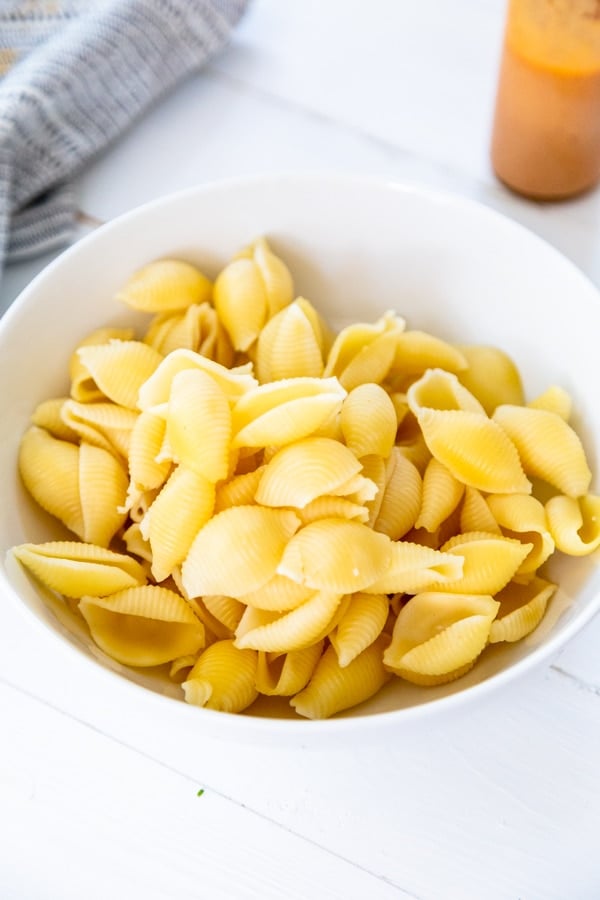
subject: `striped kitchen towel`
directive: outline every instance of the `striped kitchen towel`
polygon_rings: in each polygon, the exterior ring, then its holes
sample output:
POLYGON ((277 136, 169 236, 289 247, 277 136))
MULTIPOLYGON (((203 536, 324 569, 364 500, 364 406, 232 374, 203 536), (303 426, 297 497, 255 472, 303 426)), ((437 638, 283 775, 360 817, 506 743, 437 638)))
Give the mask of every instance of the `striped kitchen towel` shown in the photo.
POLYGON ((92 157, 120 135, 132 122, 183 78, 197 70, 225 45, 232 29, 243 12, 248 0, 2 0, 0 7, 0 273, 4 260, 37 254, 66 242, 73 231, 76 209, 75 198, 68 182, 92 157))

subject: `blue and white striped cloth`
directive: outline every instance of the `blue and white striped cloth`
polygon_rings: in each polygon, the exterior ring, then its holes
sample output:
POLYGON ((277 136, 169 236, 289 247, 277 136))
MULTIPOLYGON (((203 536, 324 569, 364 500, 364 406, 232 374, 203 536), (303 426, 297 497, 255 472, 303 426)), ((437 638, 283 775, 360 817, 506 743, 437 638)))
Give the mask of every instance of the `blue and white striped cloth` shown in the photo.
POLYGON ((76 199, 68 182, 92 157, 125 131, 141 114, 182 79, 197 70, 225 45, 232 29, 244 11, 246 0, 43 0, 2 0, 0 7, 0 273, 4 261, 40 253, 67 241, 75 223, 76 199))

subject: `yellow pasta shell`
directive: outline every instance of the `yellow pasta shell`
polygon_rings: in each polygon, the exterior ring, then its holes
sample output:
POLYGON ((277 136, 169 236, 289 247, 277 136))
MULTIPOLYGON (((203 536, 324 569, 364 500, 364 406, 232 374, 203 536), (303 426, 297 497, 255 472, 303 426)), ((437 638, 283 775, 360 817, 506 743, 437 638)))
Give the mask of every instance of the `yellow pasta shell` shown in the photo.
POLYGON ((79 458, 79 486, 83 524, 83 532, 81 536, 84 541, 106 547, 126 520, 125 506, 128 484, 128 478, 124 467, 110 452, 84 442, 80 447, 79 458))
POLYGON ((271 579, 255 591, 244 594, 239 598, 241 602, 250 607, 268 611, 282 612, 293 609, 301 605, 313 595, 314 590, 276 573, 271 579))
POLYGON ((500 527, 496 521, 484 496, 478 490, 466 485, 460 513, 460 533, 475 532, 481 532, 494 533, 500 535, 501 531, 500 527))
POLYGON ((316 590, 330 591, 345 594, 365 589, 387 569, 391 555, 391 541, 385 535, 374 532, 368 526, 357 522, 340 519, 324 519, 312 523, 300 529, 288 543, 277 569, 278 573, 316 590))
POLYGON ((214 285, 214 304, 220 320, 226 330, 235 350, 246 351, 255 342, 269 315, 267 292, 259 269, 254 260, 241 258, 231 261, 219 274, 214 285))
POLYGON ((396 350, 392 370, 392 374, 414 375, 423 373, 430 368, 438 368, 455 373, 466 369, 468 364, 464 354, 456 347, 426 332, 415 330, 408 330, 396 336, 396 350))
POLYGON ((367 381, 381 381, 386 377, 394 358, 396 337, 405 328, 405 321, 393 312, 389 310, 373 324, 361 323, 354 323, 341 330, 335 338, 327 358, 324 373, 326 377, 334 375, 339 377, 341 381, 348 390, 367 381), (377 341, 379 342, 374 350, 369 348, 377 341))
POLYGON ((107 344, 113 339, 128 341, 134 339, 134 330, 130 328, 118 328, 106 327, 95 330, 79 343, 72 355, 69 364, 69 375, 71 382, 71 397, 77 401, 86 403, 104 400, 105 396, 96 383, 88 370, 83 364, 78 353, 80 347, 91 345, 107 344))
POLYGON ((293 512, 252 506, 237 506, 222 511, 209 520, 199 532, 182 567, 183 584, 188 595, 221 594, 238 598, 263 586, 275 574, 288 541, 299 526, 299 520, 293 512))
POLYGON ((105 397, 118 405, 131 409, 137 409, 139 389, 156 370, 163 358, 155 349, 139 341, 123 341, 114 339, 106 344, 81 346, 77 352, 81 362, 105 397))
POLYGON ((211 298, 212 286, 208 278, 192 264, 181 260, 171 259, 160 259, 152 262, 135 272, 117 294, 117 299, 134 309, 152 313, 185 309, 191 305, 201 303, 211 298))
POLYGON ((398 448, 393 448, 385 467, 385 482, 382 492, 381 500, 373 526, 375 530, 385 534, 393 540, 399 540, 413 527, 421 507, 422 491, 422 479, 416 466, 405 457, 398 448))
POLYGON ((383 594, 370 594, 362 592, 358 592, 351 597, 349 606, 340 620, 335 630, 329 635, 329 639, 337 654, 339 665, 343 668, 349 664, 365 649, 373 643, 382 632, 387 620, 389 612, 389 602, 387 596, 383 594))
POLYGON ((524 469, 527 474, 540 478, 549 483, 568 496, 576 497, 587 493, 592 477, 580 439, 573 429, 556 413, 545 410, 508 405, 502 405, 495 410, 494 419, 504 430, 517 448, 524 469))
POLYGON ((234 598, 221 595, 204 595, 203 602, 210 614, 228 629, 232 636, 233 636, 245 610, 244 604, 234 598))
POLYGON ((555 543, 548 526, 546 512, 542 503, 531 495, 511 494, 509 495, 493 495, 487 498, 487 503, 496 521, 500 526, 504 535, 531 544, 532 548, 517 570, 517 574, 529 574, 534 572, 554 553, 555 543))
POLYGON ((26 489, 41 507, 64 523, 66 527, 82 538, 84 529, 79 486, 79 448, 70 442, 56 439, 43 429, 32 425, 25 433, 20 443, 19 452, 19 471, 26 489))
POLYGON ((527 406, 531 408, 544 410, 558 414, 566 423, 570 419, 572 408, 572 400, 568 392, 561 387, 554 385, 528 403, 527 406))
POLYGON ((106 597, 86 596, 80 600, 79 607, 98 646, 111 657, 126 665, 142 667, 159 665, 181 656, 197 652, 205 644, 204 628, 184 599, 174 592, 162 587, 147 585, 126 590, 106 597))
POLYGON ((318 591, 301 605, 283 614, 266 624, 247 630, 242 634, 236 636, 235 645, 243 649, 247 648, 269 652, 287 652, 304 649, 321 640, 327 632, 342 599, 342 594, 325 591, 318 591))
POLYGON ((418 516, 414 524, 416 528, 424 528, 431 532, 435 531, 441 524, 456 508, 462 499, 465 489, 464 484, 458 481, 445 465, 434 457, 428 464, 423 478, 422 505, 418 516))
POLYGON ((330 646, 322 656, 306 688, 295 696, 290 703, 299 715, 312 719, 323 719, 366 701, 380 690, 390 677, 383 665, 382 658, 383 650, 386 642, 384 638, 379 638, 346 666, 342 668, 339 664, 334 648, 330 646))
POLYGON ((302 304, 298 299, 278 313, 267 323, 258 336, 255 361, 255 368, 258 379, 262 383, 294 377, 321 377, 324 367, 321 336, 315 332, 315 324, 314 319, 309 318, 302 304))
POLYGON ((343 437, 346 444, 358 458, 368 455, 378 455, 385 458, 389 456, 395 440, 398 426, 396 414, 393 403, 386 391, 374 382, 356 386, 344 400, 340 412, 340 424, 343 437))
POLYGON ((64 424, 78 436, 78 440, 93 444, 127 459, 132 431, 138 417, 137 411, 125 408, 109 402, 82 403, 69 399, 63 405, 61 413, 64 424))
POLYGON ((459 380, 480 402, 488 415, 492 415, 496 407, 505 403, 521 405, 525 402, 521 378, 517 367, 508 354, 496 347, 481 345, 459 345, 458 348, 469 365, 458 373, 459 380))
POLYGON ((266 467, 262 465, 252 471, 232 477, 229 481, 220 483, 217 487, 215 503, 215 513, 232 506, 249 505, 254 502, 257 489, 266 467))
POLYGON ((258 695, 255 685, 257 664, 257 653, 250 650, 238 650, 230 639, 214 642, 201 654, 182 686, 186 701, 192 704, 229 713, 241 712, 253 703, 258 695))
POLYGON ((421 415, 425 410, 448 411, 459 411, 484 414, 484 409, 482 405, 470 391, 461 383, 456 375, 438 368, 427 369, 424 375, 412 384, 407 391, 407 401, 410 409, 419 420, 421 415))
POLYGON ((548 501, 545 506, 549 528, 558 550, 572 556, 581 556, 590 554, 600 546, 600 496, 588 494, 576 499, 562 495, 555 496, 548 501))
POLYGON ((433 582, 437 584, 454 583, 463 575, 463 559, 457 554, 442 552, 424 545, 404 540, 391 542, 388 566, 380 572, 379 577, 368 585, 368 593, 395 593, 399 592, 416 593, 424 590, 433 582))
POLYGON ((489 637, 490 643, 518 641, 534 630, 543 618, 548 603, 558 586, 536 576, 532 581, 525 585, 512 582, 495 596, 500 605, 497 617, 492 624, 489 637))
POLYGON ((361 470, 361 465, 351 451, 342 444, 327 438, 309 437, 284 447, 274 455, 265 468, 256 493, 256 501, 266 506, 279 507, 288 506, 302 508, 321 495, 333 493, 361 470))
POLYGON ((69 441, 73 443, 79 443, 79 434, 64 422, 62 416, 62 411, 65 404, 69 401, 69 397, 51 398, 38 404, 31 417, 31 424, 44 429, 57 439, 69 441))
POLYGON ((229 401, 232 402, 258 383, 251 372, 251 365, 247 364, 230 369, 223 365, 190 350, 184 348, 173 351, 165 357, 155 371, 140 388, 138 407, 143 410, 155 408, 167 403, 170 397, 173 379, 180 372, 191 369, 198 369, 211 376, 223 391, 229 401))
POLYGON ((264 285, 267 299, 268 319, 292 302, 293 297, 293 282, 291 274, 287 266, 280 257, 273 252, 265 238, 260 237, 235 255, 235 259, 249 259, 254 261, 258 269, 264 285))
POLYGON ((105 595, 118 592, 127 588, 147 583, 143 567, 126 554, 117 553, 102 547, 84 543, 67 541, 57 541, 38 544, 22 544, 12 549, 13 554, 38 580, 51 589, 67 597, 80 598, 88 594, 105 595))
POLYGON ((265 652, 259 652, 256 676, 256 686, 259 693, 269 696, 291 696, 302 690, 308 682, 323 651, 324 641, 319 642, 301 650, 294 651, 284 654, 269 654, 265 652))
POLYGON ((229 466, 229 449, 231 438, 231 411, 226 395, 212 377, 199 369, 189 369, 177 373, 173 379, 168 410, 166 436, 176 461, 189 468, 193 469, 210 481, 216 482, 227 477, 229 466))
POLYGON ((366 523, 369 519, 369 512, 365 505, 354 502, 342 496, 326 495, 317 498, 297 511, 303 525, 324 518, 336 518, 355 519, 360 522, 366 523))
POLYGON ((131 433, 128 457, 129 471, 132 484, 141 490, 153 489, 162 486, 168 476, 171 466, 169 460, 157 461, 159 456, 166 432, 166 423, 165 419, 150 412, 142 412, 137 418, 131 433))
POLYGON ((499 535, 474 532, 455 536, 442 545, 441 551, 445 554, 457 554, 464 559, 463 575, 455 580, 449 581, 432 581, 421 589, 428 591, 442 590, 463 594, 495 594, 511 580, 533 547, 532 543, 523 543, 518 540, 499 535))
POLYGON ((170 312, 159 314, 154 317, 143 338, 144 342, 153 347, 164 356, 175 350, 184 348, 198 353, 224 365, 229 366, 233 364, 234 351, 228 336, 220 322, 214 308, 207 302, 190 305, 184 312, 170 312))

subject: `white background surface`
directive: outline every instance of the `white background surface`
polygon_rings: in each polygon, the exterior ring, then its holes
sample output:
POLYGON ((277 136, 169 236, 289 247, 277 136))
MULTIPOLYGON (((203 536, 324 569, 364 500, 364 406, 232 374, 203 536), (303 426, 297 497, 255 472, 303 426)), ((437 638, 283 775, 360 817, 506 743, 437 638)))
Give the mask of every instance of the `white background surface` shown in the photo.
MULTIPOLYGON (((74 683, 68 657, 9 604, 0 605, 0 899, 7 900, 70 900, 74 898, 261 898, 353 898, 439 900, 585 900, 600 899, 600 621, 597 617, 550 665, 497 692, 477 706, 433 720, 416 721, 373 742, 320 747, 242 746, 205 737, 188 715, 184 723, 167 713, 158 728, 144 714, 144 695, 132 691, 123 703, 101 673, 89 671, 74 683), (94 696, 101 685, 106 702, 101 707, 94 696)), ((447 189, 483 202, 520 221, 560 249, 600 285, 600 192, 557 206, 532 204, 508 194, 493 178, 487 157, 504 13, 502 0, 370 0, 255 0, 226 53, 159 104, 79 177, 81 232, 168 191, 219 178, 267 171, 330 170, 365 173, 447 189)), ((51 256, 9 267, 0 283, 0 305, 4 309, 51 256)))

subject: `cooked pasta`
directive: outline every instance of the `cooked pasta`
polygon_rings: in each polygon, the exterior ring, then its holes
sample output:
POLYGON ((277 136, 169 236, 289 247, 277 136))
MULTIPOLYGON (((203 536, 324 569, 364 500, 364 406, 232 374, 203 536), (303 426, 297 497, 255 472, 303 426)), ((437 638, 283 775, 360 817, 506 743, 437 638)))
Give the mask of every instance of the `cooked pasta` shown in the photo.
POLYGON ((141 330, 101 327, 79 342, 69 359, 70 392, 38 404, 19 446, 19 470, 24 486, 36 503, 65 527, 71 538, 16 546, 11 553, 31 577, 80 612, 99 650, 128 667, 162 667, 189 704, 232 713, 247 711, 258 697, 287 699, 296 715, 313 719, 336 715, 369 699, 394 677, 425 687, 456 680, 472 668, 489 645, 524 640, 542 622, 557 587, 542 568, 557 552, 581 557, 600 548, 600 497, 590 492, 592 475, 582 442, 571 423, 573 399, 555 384, 527 403, 517 365, 500 347, 450 344, 440 336, 413 329, 393 310, 370 322, 354 322, 335 334, 308 298, 294 296, 292 274, 263 237, 235 253, 213 281, 189 261, 157 259, 131 275, 117 296, 148 320, 141 330))

